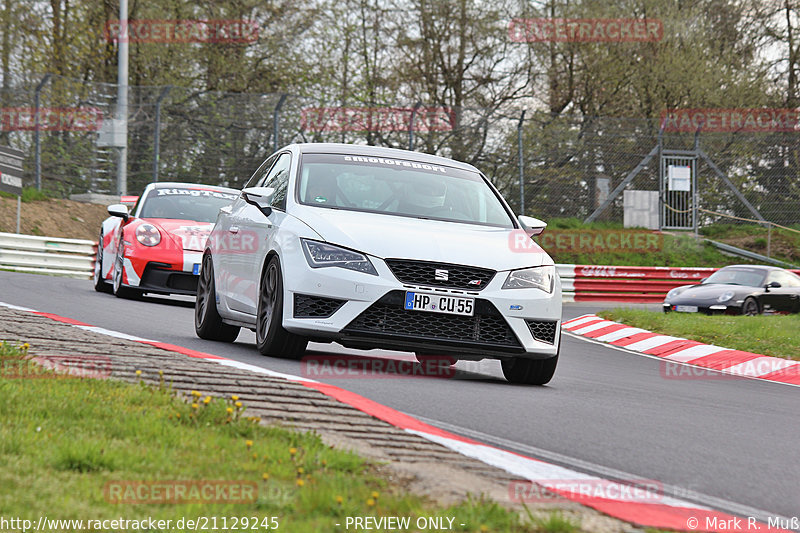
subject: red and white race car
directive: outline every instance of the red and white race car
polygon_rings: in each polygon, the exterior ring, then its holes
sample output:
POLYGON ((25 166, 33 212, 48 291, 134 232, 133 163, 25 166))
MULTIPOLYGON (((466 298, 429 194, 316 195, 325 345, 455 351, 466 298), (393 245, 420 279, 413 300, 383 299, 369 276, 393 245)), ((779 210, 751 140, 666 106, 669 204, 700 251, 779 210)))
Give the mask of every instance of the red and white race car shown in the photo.
POLYGON ((110 217, 104 221, 100 230, 98 252, 94 274, 95 291, 112 292, 119 297, 131 297, 146 293, 195 295, 197 286, 202 253, 220 209, 230 205, 239 195, 239 191, 223 187, 196 184, 163 182, 148 184, 129 214, 126 204, 116 204, 108 207, 110 217))

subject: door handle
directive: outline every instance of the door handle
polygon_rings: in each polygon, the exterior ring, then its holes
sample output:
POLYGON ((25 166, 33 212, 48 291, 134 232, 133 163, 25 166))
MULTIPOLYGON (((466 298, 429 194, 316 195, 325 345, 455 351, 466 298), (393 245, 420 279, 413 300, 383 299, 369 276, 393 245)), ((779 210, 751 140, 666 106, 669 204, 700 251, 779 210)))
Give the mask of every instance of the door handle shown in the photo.
POLYGON ((229 229, 230 232, 235 234, 239 232, 239 227, 237 226, 231 226, 229 229))

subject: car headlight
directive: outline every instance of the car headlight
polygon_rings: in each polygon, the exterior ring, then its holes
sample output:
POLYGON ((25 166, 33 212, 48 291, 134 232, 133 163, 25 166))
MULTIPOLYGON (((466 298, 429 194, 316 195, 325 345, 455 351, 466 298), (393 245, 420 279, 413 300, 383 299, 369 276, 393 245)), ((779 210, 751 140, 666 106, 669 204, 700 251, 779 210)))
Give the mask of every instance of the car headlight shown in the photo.
POLYGON ((668 299, 676 296, 683 292, 684 287, 678 287, 671 289, 667 294, 665 299, 668 299))
POLYGON ((501 289, 510 289, 537 288, 551 294, 554 286, 555 274, 555 267, 552 265, 517 270, 510 272, 501 289))
POLYGON ((157 246, 161 241, 161 235, 158 229, 154 225, 147 223, 143 223, 136 228, 136 237, 139 243, 145 246, 157 246))
POLYGON ((735 293, 734 291, 728 290, 718 297, 717 301, 720 302, 725 302, 730 300, 734 297, 735 293))
POLYGON ((338 267, 378 276, 378 274, 376 270, 366 255, 334 245, 317 241, 301 239, 303 250, 309 266, 313 268, 338 267))

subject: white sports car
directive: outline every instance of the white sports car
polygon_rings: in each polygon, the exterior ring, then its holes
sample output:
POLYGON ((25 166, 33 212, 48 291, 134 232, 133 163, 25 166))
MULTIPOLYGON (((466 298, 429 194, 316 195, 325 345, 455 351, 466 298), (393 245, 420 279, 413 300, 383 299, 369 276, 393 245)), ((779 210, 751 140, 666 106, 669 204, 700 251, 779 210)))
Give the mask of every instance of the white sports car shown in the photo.
POLYGON ((258 350, 267 356, 301 357, 308 342, 337 342, 347 347, 412 351, 420 359, 432 356, 471 360, 500 359, 505 377, 515 383, 547 384, 555 371, 560 347, 561 287, 552 259, 529 238, 543 231, 545 223, 530 217, 516 217, 489 180, 474 167, 445 158, 402 150, 341 144, 297 144, 286 147, 269 157, 256 171, 231 207, 222 208, 203 255, 195 315, 195 329, 200 338, 233 342, 242 326, 255 331, 258 350))

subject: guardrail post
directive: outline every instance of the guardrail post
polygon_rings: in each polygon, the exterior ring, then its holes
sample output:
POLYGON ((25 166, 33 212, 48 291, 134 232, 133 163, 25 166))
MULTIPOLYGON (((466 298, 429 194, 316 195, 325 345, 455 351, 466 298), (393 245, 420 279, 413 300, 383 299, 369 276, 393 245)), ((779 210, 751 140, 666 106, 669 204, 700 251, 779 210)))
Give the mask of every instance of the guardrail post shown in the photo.
MULTIPOLYGON (((41 154, 40 131, 40 118, 39 114, 40 104, 40 93, 52 76, 52 74, 47 73, 35 88, 34 103, 34 121, 35 166, 35 185, 37 190, 41 190, 41 154)), ((19 233, 19 224, 17 227, 17 233, 19 233)))

